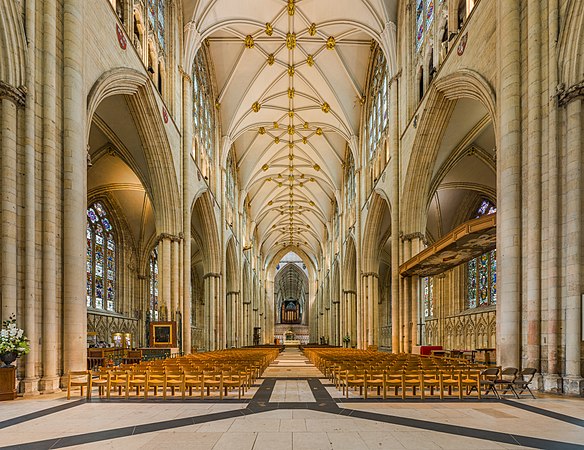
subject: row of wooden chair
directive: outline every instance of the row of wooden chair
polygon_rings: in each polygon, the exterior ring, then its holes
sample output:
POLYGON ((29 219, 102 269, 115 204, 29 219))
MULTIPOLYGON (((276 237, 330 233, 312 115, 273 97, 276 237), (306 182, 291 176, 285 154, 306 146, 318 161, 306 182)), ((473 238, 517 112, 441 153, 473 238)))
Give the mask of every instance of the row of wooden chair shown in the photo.
POLYGON ((460 399, 473 395, 481 399, 480 378, 480 371, 476 370, 428 371, 413 372, 380 370, 344 370, 334 382, 348 399, 350 388, 359 389, 359 394, 368 399, 370 388, 377 389, 377 395, 387 399, 388 393, 403 398, 418 397, 422 399, 429 397, 438 397, 442 400, 446 394, 450 396, 456 395, 460 399))
POLYGON ((443 399, 445 395, 461 398, 471 396, 480 398, 491 393, 499 399, 501 389, 503 394, 510 391, 518 398, 522 392, 527 391, 534 396, 528 386, 537 370, 528 368, 521 372, 513 368, 489 368, 462 358, 449 358, 408 354, 394 354, 352 349, 325 349, 311 348, 305 350, 305 354, 333 384, 348 398, 350 389, 358 390, 366 399, 371 389, 377 389, 377 395, 386 398, 388 393, 393 392, 394 396, 404 399, 409 396, 422 398, 438 396, 443 399))
POLYGON ((98 388, 99 395, 110 398, 112 392, 117 392, 119 397, 129 398, 131 393, 135 391, 135 396, 147 398, 152 393, 155 397, 160 392, 164 400, 169 390, 172 397, 178 392, 184 400, 186 395, 192 396, 198 390, 203 399, 206 391, 208 397, 212 392, 218 392, 220 400, 230 391, 237 390, 239 399, 250 388, 267 367, 278 356, 278 351, 271 349, 246 349, 242 351, 230 350, 195 354, 177 358, 169 358, 165 360, 146 361, 134 364, 121 365, 116 367, 100 368, 96 371, 72 371, 67 376, 67 396, 69 400, 73 389, 79 388, 82 397, 85 387, 87 397, 90 397, 94 388, 98 388))

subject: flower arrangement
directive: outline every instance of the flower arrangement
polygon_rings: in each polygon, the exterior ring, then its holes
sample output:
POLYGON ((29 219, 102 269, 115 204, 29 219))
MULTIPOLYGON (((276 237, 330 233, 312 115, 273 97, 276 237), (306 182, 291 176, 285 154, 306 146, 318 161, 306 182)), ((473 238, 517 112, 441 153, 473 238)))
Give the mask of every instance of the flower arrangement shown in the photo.
POLYGON ((28 339, 24 335, 24 331, 16 326, 16 316, 14 314, 9 317, 9 319, 2 322, 2 328, 0 331, 0 354, 9 353, 16 353, 17 357, 19 357, 30 352, 30 347, 28 339))
POLYGON ((349 343, 350 341, 351 340, 349 335, 348 334, 343 337, 343 341, 346 343, 349 343))

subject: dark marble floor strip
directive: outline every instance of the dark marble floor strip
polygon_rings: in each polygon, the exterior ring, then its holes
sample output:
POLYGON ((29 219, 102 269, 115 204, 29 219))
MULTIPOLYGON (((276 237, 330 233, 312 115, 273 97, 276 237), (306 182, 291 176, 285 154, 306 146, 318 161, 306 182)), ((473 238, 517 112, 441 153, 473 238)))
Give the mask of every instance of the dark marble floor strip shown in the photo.
POLYGON ((356 410, 343 409, 339 414, 341 415, 370 420, 419 429, 485 440, 499 442, 507 444, 520 445, 527 447, 541 449, 563 449, 567 450, 584 449, 582 445, 533 437, 468 427, 440 423, 421 420, 356 410))
POLYGON ((42 417, 57 413, 86 403, 86 399, 79 399, 81 400, 71 401, 64 404, 41 410, 20 416, 5 420, 0 422, 0 429, 8 427, 22 423, 42 417))
POLYGON ((584 420, 571 416, 541 408, 534 406, 530 404, 526 404, 519 401, 509 400, 503 400, 506 404, 514 407, 520 409, 551 418, 564 422, 572 424, 580 427, 584 427, 584 420))
POLYGON ((207 404, 211 403, 216 404, 218 403, 223 404, 236 404, 249 403, 250 399, 246 398, 237 399, 237 393, 231 393, 230 397, 219 400, 218 396, 200 398, 200 395, 190 397, 188 396, 183 399, 179 396, 175 397, 169 397, 165 400, 160 397, 149 397, 147 400, 142 397, 131 397, 126 400, 123 396, 119 397, 110 397, 110 399, 104 398, 93 398, 87 403, 114 403, 133 404, 138 403, 142 404, 147 403, 159 404, 170 403, 190 403, 207 404))
POLYGON ((335 403, 459 403, 463 404, 476 403, 500 403, 503 401, 495 398, 485 398, 481 399, 473 398, 465 398, 461 399, 457 398, 446 398, 442 399, 438 398, 427 398, 423 400, 419 398, 407 398, 404 400, 400 397, 389 397, 385 399, 378 397, 369 398, 365 400, 364 398, 356 398, 334 398, 335 403))
POLYGON ((93 432, 21 444, 2 447, 8 449, 47 449, 68 447, 76 445, 80 445, 107 440, 172 429, 220 420, 239 417, 255 413, 251 411, 241 410, 234 410, 232 411, 227 411, 164 421, 93 432))
POLYGON ((520 435, 427 421, 377 413, 340 408, 319 380, 315 378, 307 379, 316 401, 315 403, 297 402, 270 403, 269 400, 278 378, 266 378, 250 402, 247 408, 243 409, 209 414, 121 428, 88 433, 10 446, 1 448, 37 449, 60 448, 102 441, 182 427, 219 420, 244 416, 280 409, 308 409, 327 413, 392 424, 429 431, 437 432, 535 448, 550 449, 584 449, 582 445, 520 435))

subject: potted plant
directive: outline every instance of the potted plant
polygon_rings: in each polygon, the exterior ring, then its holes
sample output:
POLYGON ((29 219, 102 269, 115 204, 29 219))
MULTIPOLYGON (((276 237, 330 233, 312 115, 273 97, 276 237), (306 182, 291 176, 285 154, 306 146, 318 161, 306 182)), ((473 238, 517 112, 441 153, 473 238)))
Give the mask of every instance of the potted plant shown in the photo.
POLYGON ((345 343, 345 347, 348 347, 350 340, 351 340, 349 335, 348 334, 343 337, 343 342, 345 343))
POLYGON ((29 341, 24 335, 24 331, 16 326, 16 316, 14 314, 9 317, 9 319, 2 322, 2 328, 0 331, 0 360, 4 363, 4 367, 10 367, 15 360, 22 355, 29 353, 30 349, 29 341))

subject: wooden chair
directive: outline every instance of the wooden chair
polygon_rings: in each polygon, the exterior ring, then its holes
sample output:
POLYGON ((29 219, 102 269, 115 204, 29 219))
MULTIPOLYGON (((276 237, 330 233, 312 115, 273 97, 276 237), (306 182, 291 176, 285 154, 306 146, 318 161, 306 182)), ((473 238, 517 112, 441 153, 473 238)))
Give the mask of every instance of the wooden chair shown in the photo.
POLYGON ((402 399, 405 399, 404 378, 404 374, 402 370, 394 369, 389 369, 386 374, 386 389, 393 388, 395 397, 398 396, 398 390, 402 389, 401 390, 401 395, 402 399))
POLYGON ((92 382, 92 378, 91 373, 88 369, 83 371, 72 371, 68 372, 67 381, 67 399, 70 399, 72 389, 76 388, 80 388, 80 396, 83 397, 83 390, 85 386, 87 388, 86 395, 88 400, 91 396, 92 382))
POLYGON ((158 395, 158 389, 160 388, 162 392, 163 399, 166 399, 167 389, 167 375, 165 370, 161 371, 155 371, 149 370, 148 390, 152 389, 154 397, 158 395))
POLYGON ((464 371, 461 371, 461 390, 464 390, 466 396, 470 396, 473 391, 476 390, 478 398, 481 399, 481 390, 480 388, 481 374, 480 370, 470 368, 464 371))
POLYGON ((207 391, 207 396, 210 396, 210 388, 217 388, 219 391, 220 401, 223 397, 223 384, 222 373, 218 371, 203 371, 202 378, 203 386, 203 392, 206 387, 207 391))
POLYGON ((227 398, 229 388, 238 388, 238 398, 241 399, 242 388, 244 380, 239 374, 238 372, 234 371, 222 371, 222 385, 224 390, 224 394, 227 398))
POLYGON ((135 387, 136 391, 136 396, 139 397, 142 391, 144 395, 144 399, 148 397, 149 385, 149 371, 146 369, 139 369, 130 372, 130 377, 128 385, 128 392, 135 387))
POLYGON ((448 390, 448 395, 451 396, 453 392, 453 388, 458 389, 458 395, 459 399, 462 399, 461 374, 460 370, 450 370, 446 371, 440 371, 440 380, 441 400, 444 394, 443 394, 446 389, 448 390))
POLYGON ((415 398, 418 394, 423 399, 423 373, 417 370, 404 371, 403 381, 402 386, 402 398, 405 398, 407 393, 407 389, 411 387, 412 395, 415 398), (419 388, 419 394, 416 392, 419 388))
POLYGON ((112 388, 118 388, 118 395, 121 396, 122 394, 122 387, 124 390, 124 394, 127 400, 129 396, 129 392, 130 370, 112 370, 110 373, 110 383, 107 389, 107 398, 110 399, 110 393, 112 388))
MULTIPOLYGON (((349 387, 359 387, 359 395, 363 395, 363 389, 365 386, 366 375, 364 369, 356 369, 354 370, 347 370, 345 373, 345 388, 346 398, 350 397, 349 396, 349 387)), ((365 399, 367 399, 367 393, 365 389, 365 399)))
POLYGON ((380 396, 383 390, 383 398, 386 399, 386 372, 381 369, 373 369, 369 371, 366 371, 366 384, 365 389, 367 392, 370 387, 377 388, 377 395, 380 396))
POLYGON ((166 373, 166 389, 170 388, 171 392, 171 396, 174 397, 176 389, 179 389, 184 398, 185 382, 184 370, 177 365, 176 367, 168 367, 166 373))
POLYGON ((434 396, 435 390, 439 392, 441 400, 443 397, 443 393, 440 387, 440 371, 434 369, 434 370, 422 371, 422 377, 421 398, 424 399, 426 395, 426 389, 429 388, 430 396, 434 396))
POLYGON ((105 395, 110 386, 111 371, 107 370, 100 370, 92 372, 92 388, 98 387, 98 393, 100 397, 105 395))
POLYGON ((193 389, 200 389, 202 398, 204 394, 202 371, 195 369, 185 369, 183 372, 184 376, 184 380, 183 399, 185 398, 187 387, 189 392, 189 396, 192 396, 193 389))

